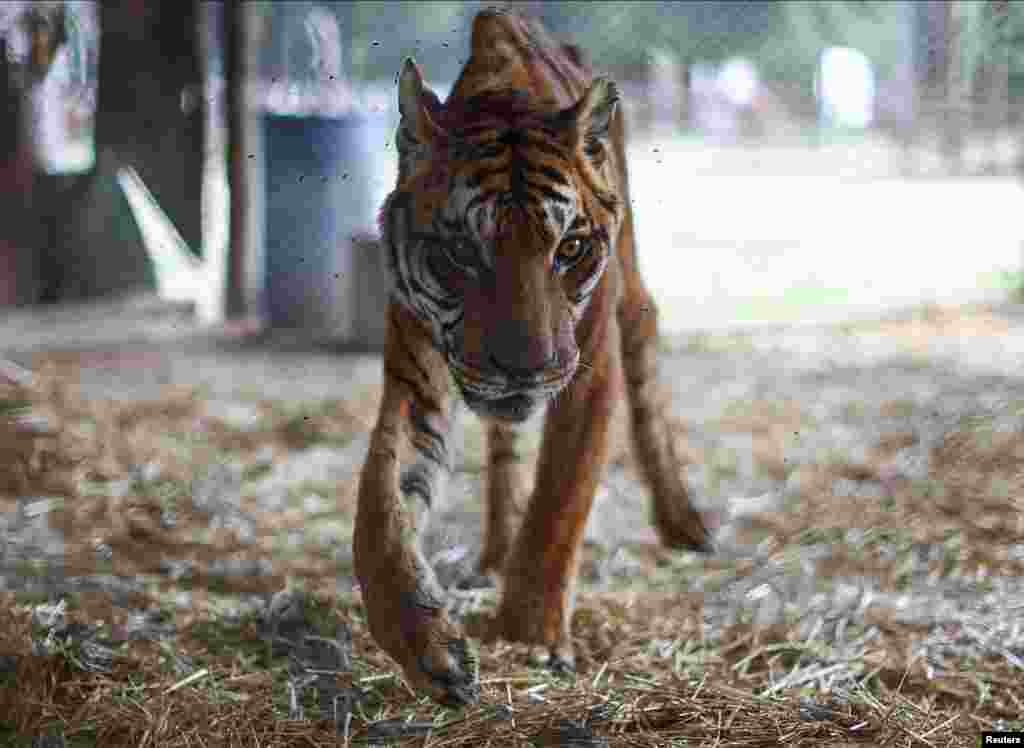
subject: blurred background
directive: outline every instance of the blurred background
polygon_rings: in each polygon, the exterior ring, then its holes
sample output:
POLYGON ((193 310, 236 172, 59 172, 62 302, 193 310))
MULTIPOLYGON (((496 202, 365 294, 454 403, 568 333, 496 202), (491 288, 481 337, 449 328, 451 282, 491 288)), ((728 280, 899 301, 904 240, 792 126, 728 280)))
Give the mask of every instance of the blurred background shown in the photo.
MULTIPOLYGON (((466 57, 472 16, 488 2, 266 2, 6 2, 0 5, 0 316, 40 314, 46 307, 145 296, 162 300, 199 325, 239 323, 246 329, 301 329, 359 347, 380 348, 387 282, 377 252, 375 213, 395 181, 396 74, 404 57, 413 55, 438 95, 445 98, 466 57)), ((1021 177, 1024 173, 1024 3, 996 0, 603 2, 498 2, 540 17, 549 29, 580 44, 623 90, 641 255, 648 281, 662 306, 666 331, 849 319, 924 302, 957 303, 1020 294, 1024 264, 1021 177)))

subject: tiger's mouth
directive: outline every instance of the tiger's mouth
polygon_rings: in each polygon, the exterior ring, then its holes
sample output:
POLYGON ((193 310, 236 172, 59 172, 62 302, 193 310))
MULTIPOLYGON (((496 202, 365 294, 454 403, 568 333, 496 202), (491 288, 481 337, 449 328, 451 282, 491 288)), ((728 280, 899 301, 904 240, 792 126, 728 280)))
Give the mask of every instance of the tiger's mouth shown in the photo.
POLYGON ((550 398, 546 397, 534 397, 523 393, 492 399, 484 399, 463 390, 463 396, 467 405, 473 412, 482 417, 495 418, 515 423, 521 423, 527 420, 539 410, 550 398))
POLYGON ((457 385, 468 407, 479 416, 494 418, 516 423, 524 422, 557 396, 572 380, 576 373, 576 363, 560 372, 534 378, 529 381, 498 382, 486 378, 458 363, 451 362, 450 367, 457 385))

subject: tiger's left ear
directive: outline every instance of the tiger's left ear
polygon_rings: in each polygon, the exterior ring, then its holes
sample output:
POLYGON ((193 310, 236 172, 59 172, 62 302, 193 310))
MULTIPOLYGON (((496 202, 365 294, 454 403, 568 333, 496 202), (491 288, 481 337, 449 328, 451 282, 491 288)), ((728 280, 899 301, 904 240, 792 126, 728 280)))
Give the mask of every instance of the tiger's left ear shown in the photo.
POLYGON ((431 110, 439 105, 437 97, 423 82, 418 66, 412 58, 406 58, 398 81, 399 107, 402 128, 413 141, 420 144, 428 145, 437 137, 444 134, 443 130, 437 125, 431 116, 431 110))
POLYGON ((568 126, 576 144, 582 144, 585 153, 593 158, 597 158, 602 155, 610 133, 610 127, 619 99, 618 89, 614 82, 605 76, 594 79, 590 87, 578 103, 559 114, 559 118, 568 126))

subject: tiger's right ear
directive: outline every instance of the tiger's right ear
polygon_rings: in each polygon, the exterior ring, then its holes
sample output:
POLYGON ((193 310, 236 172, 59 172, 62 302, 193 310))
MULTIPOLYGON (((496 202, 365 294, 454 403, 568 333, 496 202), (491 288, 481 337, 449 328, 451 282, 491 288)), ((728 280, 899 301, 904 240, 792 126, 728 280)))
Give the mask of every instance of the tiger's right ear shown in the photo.
POLYGON ((431 116, 431 110, 439 108, 439 101, 434 93, 425 87, 418 67, 412 58, 407 58, 403 66, 398 83, 399 107, 401 118, 401 127, 409 138, 420 144, 429 144, 444 133, 431 116))

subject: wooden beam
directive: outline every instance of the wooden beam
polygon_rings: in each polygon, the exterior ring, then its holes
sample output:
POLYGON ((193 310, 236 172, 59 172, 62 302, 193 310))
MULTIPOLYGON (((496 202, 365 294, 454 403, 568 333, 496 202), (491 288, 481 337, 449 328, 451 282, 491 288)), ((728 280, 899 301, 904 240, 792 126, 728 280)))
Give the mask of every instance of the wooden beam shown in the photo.
POLYGON ((230 227, 228 257, 226 300, 226 315, 228 319, 239 319, 251 313, 250 304, 245 291, 246 259, 251 246, 250 218, 246 197, 249 190, 249 177, 250 173, 245 145, 246 123, 246 109, 245 86, 247 80, 245 14, 244 4, 235 0, 229 0, 224 7, 225 88, 227 109, 228 175, 230 195, 230 227))

